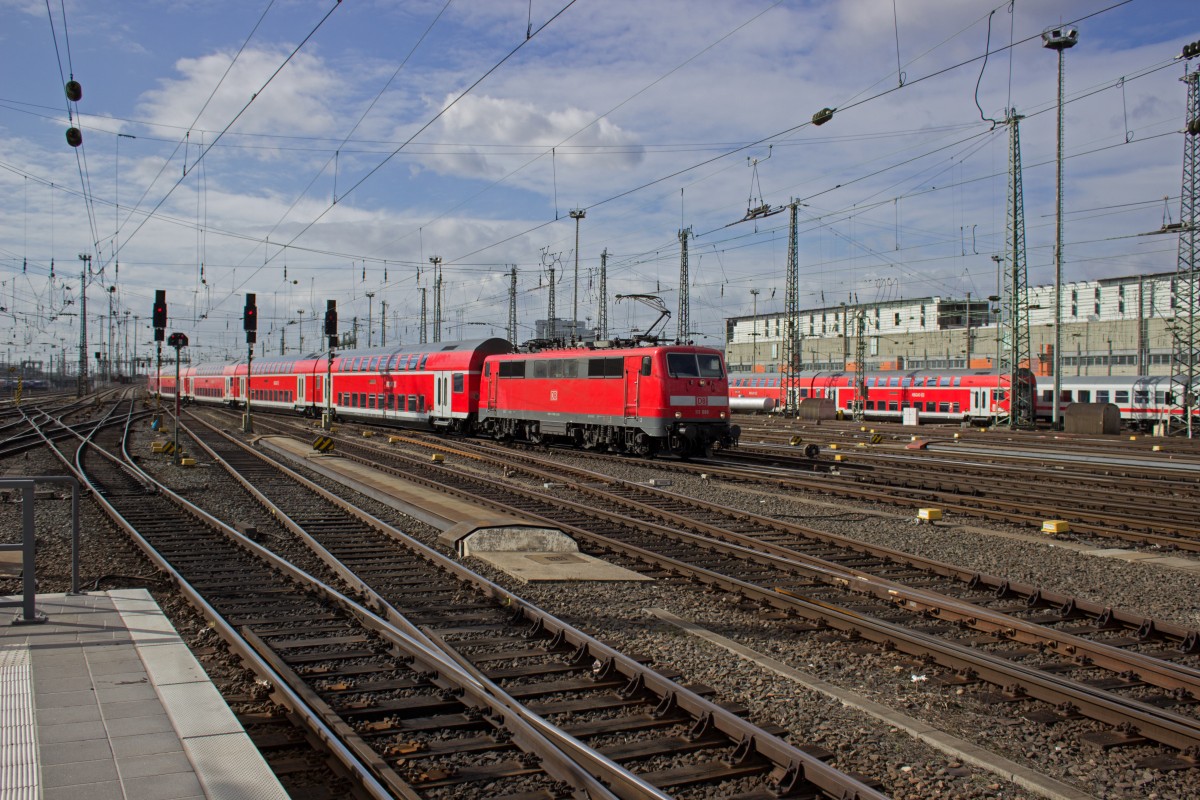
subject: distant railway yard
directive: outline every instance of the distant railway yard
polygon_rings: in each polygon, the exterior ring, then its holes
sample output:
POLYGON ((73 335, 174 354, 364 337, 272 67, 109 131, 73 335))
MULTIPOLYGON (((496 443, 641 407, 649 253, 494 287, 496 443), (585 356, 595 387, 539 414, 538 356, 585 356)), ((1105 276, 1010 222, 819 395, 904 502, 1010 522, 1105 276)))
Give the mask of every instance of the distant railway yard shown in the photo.
MULTIPOLYGON (((508 443, 340 420, 328 426, 297 417, 185 405, 179 424, 142 391, 126 389, 81 400, 50 395, 3 408, 0 454, 6 478, 76 474, 82 484, 78 587, 84 591, 149 588, 291 797, 322 797, 1197 798, 1200 743, 1200 447, 1194 440, 1137 435, 1089 436, 949 424, 913 426, 736 415, 737 444, 685 459, 508 443)), ((35 493, 37 592, 64 592, 72 587, 71 494, 50 483, 35 493)), ((11 513, 0 515, 0 543, 22 541, 21 495, 6 489, 11 513)), ((20 597, 23 578, 8 561, 0 595, 20 597)))

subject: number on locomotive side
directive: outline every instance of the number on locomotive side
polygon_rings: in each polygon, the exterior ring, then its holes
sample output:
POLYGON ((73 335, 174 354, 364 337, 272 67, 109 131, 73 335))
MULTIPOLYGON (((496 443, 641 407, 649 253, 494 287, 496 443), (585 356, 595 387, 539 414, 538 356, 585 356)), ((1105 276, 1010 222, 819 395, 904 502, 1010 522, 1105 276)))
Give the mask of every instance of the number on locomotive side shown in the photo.
POLYGON ((550 400, 555 403, 558 399, 558 390, 555 389, 550 391, 550 400))

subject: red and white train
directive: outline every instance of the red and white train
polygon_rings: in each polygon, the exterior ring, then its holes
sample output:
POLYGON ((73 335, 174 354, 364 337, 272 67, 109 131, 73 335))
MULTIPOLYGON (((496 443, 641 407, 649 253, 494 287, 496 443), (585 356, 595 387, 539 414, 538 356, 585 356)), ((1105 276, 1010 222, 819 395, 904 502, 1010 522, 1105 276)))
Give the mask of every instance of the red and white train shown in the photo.
MULTIPOLYGON (((330 362, 329 354, 255 358, 248 372, 245 360, 181 366, 181 401, 244 407, 248 397, 252 410, 271 410, 411 427, 537 443, 566 443, 588 449, 608 450, 645 456, 663 452, 688 457, 734 444, 728 417, 728 380, 720 351, 683 344, 608 348, 570 348, 517 353, 505 339, 490 339, 339 351, 330 362)), ((159 376, 150 376, 148 389, 173 398, 177 390, 174 367, 164 367, 159 376)))
MULTIPOLYGON (((1114 404, 1119 408, 1123 425, 1149 431, 1156 425, 1173 417, 1180 418, 1181 409, 1172 402, 1174 393, 1180 390, 1181 383, 1173 381, 1169 376, 1061 376, 1060 381, 1060 416, 1074 403, 1091 403, 1114 404)), ((1036 408, 1038 419, 1048 420, 1052 418, 1053 378, 1043 378, 1037 398, 1036 408)), ((1193 425, 1200 425, 1200 410, 1193 405, 1193 425)), ((1195 394, 1200 395, 1200 384, 1193 389, 1195 394)))
MULTIPOLYGON (((857 373, 834 371, 804 371, 794 375, 797 404, 811 398, 824 398, 832 401, 835 409, 849 417, 857 390, 856 383, 861 378, 865 380, 864 415, 866 419, 901 421, 906 409, 915 409, 919 421, 960 422, 965 419, 975 422, 985 422, 1009 413, 1011 401, 1008 376, 999 377, 994 371, 974 370, 947 370, 943 371, 896 371, 857 373)), ((732 410, 767 412, 784 408, 784 373, 734 373, 730 375, 730 402, 732 410)), ((1021 370, 1017 391, 1023 393, 1032 409, 1037 387, 1035 376, 1027 370, 1021 370)))

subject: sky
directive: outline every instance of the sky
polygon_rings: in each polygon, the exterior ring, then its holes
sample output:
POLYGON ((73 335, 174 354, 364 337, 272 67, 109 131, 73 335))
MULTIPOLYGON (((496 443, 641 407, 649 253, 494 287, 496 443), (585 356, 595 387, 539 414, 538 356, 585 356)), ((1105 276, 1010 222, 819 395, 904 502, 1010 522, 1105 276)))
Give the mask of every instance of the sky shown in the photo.
MULTIPOLYGON (((516 268, 518 340, 529 339, 547 314, 553 270, 556 316, 596 325, 604 260, 609 335, 643 331, 659 317, 647 304, 616 295, 654 295, 678 315, 682 230, 687 232, 690 337, 720 346, 726 318, 784 311, 789 213, 743 221, 751 208, 797 203, 800 307, 920 297, 996 294, 996 255, 1005 251, 1011 108, 1019 115, 1029 283, 1054 283, 1057 53, 1042 47, 1041 31, 1066 24, 1078 29, 1078 45, 1064 53, 1064 281, 1173 271, 1178 237, 1148 234, 1179 218, 1185 100, 1183 45, 1200 38, 1200 4, 1190 0, 1024 0, 996 5, 981 0, 470 0, 209 0, 0 0, 0 293, 0 347, 10 359, 78 359, 81 278, 86 270, 88 352, 147 355, 154 290, 166 290, 170 331, 184 332, 196 361, 245 355, 241 318, 246 292, 258 297, 260 354, 319 350, 325 301, 336 300, 343 333, 358 320, 360 342, 419 342, 422 288, 433 341, 435 257, 441 259, 443 341, 505 335, 511 272, 516 268), (69 103, 62 87, 74 78, 83 98, 69 103), (83 146, 68 146, 67 128, 79 128, 83 146), (836 110, 822 126, 811 121, 823 107, 836 110)), ((674 336, 678 316, 661 327, 674 336)))

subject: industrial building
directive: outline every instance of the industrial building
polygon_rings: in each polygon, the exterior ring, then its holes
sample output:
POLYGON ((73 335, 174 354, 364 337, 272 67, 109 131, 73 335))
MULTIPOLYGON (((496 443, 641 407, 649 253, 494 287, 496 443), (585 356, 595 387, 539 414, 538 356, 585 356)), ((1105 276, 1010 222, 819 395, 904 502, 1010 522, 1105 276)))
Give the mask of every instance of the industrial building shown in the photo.
MULTIPOLYGON (((854 365, 858 313, 864 313, 866 370, 996 368, 999 337, 999 299, 968 297, 955 299, 937 296, 866 303, 829 305, 799 311, 799 348, 802 370, 838 370, 854 365)), ((1174 287, 1176 272, 1064 283, 1062 294, 1062 375, 1169 375, 1173 346, 1171 330, 1175 317, 1174 287)), ((726 357, 730 371, 774 371, 780 369, 787 315, 780 312, 730 318, 726 320, 726 357)), ((1030 368, 1038 375, 1052 375, 1055 286, 1029 287, 1030 368)))

